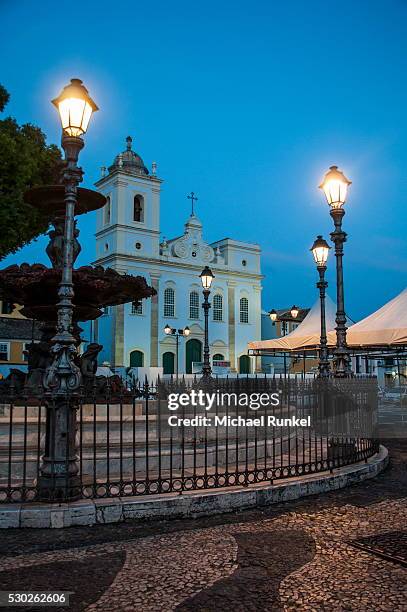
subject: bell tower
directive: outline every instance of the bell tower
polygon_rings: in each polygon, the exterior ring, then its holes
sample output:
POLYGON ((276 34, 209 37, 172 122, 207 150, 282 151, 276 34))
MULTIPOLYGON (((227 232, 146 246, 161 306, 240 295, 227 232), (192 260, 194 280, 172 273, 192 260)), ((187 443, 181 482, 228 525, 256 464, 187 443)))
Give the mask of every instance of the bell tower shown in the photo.
POLYGON ((126 139, 126 149, 115 157, 113 164, 107 169, 102 167, 102 176, 95 184, 97 188, 108 200, 103 209, 97 211, 96 230, 96 264, 122 269, 129 257, 159 258, 160 214, 160 192, 162 180, 156 176, 156 165, 153 161, 151 175, 142 159, 132 148, 132 139, 129 135, 126 139))

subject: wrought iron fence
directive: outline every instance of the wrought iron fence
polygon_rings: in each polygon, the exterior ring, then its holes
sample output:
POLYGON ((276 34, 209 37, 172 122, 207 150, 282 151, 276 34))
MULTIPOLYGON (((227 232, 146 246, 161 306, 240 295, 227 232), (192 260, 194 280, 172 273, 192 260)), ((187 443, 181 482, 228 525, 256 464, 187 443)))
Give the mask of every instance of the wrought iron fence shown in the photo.
MULTIPOLYGON (((80 393, 66 398, 64 406, 73 416, 76 454, 70 457, 67 443, 64 473, 71 475, 63 491, 56 486, 54 500, 146 495, 248 485, 322 472, 367 459, 379 450, 374 435, 377 401, 377 379, 310 380, 262 377, 213 379, 203 387, 199 381, 172 380, 134 385, 131 389, 106 388, 102 397, 92 393, 80 393), (216 393, 211 411, 190 403, 169 411, 170 394, 199 392, 216 393), (253 406, 241 402, 241 397, 278 394, 278 406, 253 406), (194 421, 195 426, 188 426, 185 420, 207 416, 212 422, 194 421), (305 419, 311 426, 299 426, 298 419, 305 419), (274 417, 278 425, 270 425, 269 417, 274 417), (181 420, 173 426, 170 417, 181 420), (259 419, 251 425, 249 419, 259 419)), ((44 499, 40 483, 44 465, 60 485, 61 467, 48 451, 54 447, 48 412, 60 409, 50 396, 10 395, 0 398, 0 502, 26 502, 44 499)))

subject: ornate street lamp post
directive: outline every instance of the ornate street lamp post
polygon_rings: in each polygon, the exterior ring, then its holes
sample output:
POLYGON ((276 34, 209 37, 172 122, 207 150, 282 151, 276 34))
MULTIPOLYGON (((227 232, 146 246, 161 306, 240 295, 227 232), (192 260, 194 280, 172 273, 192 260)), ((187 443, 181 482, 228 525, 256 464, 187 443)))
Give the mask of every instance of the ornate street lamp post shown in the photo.
POLYGON ((71 79, 71 83, 64 88, 59 97, 51 101, 57 108, 60 116, 62 127, 62 147, 65 153, 66 165, 63 174, 62 181, 65 188, 65 200, 66 208, 65 217, 63 259, 62 276, 58 292, 59 301, 57 305, 57 332, 51 342, 51 349, 54 356, 53 362, 46 372, 44 379, 45 388, 57 394, 64 394, 78 388, 80 384, 80 372, 73 359, 76 352, 75 339, 72 333, 72 327, 73 299, 74 295, 72 278, 73 262, 74 220, 78 184, 82 181, 83 171, 77 164, 80 151, 84 146, 84 142, 81 137, 86 131, 92 114, 98 108, 79 79, 71 79))
POLYGON ((165 334, 175 336, 176 340, 176 376, 178 380, 179 368, 179 337, 188 337, 190 333, 189 327, 187 326, 183 329, 178 329, 173 328, 167 324, 164 329, 165 334))
POLYGON ((326 327, 326 318, 325 301, 326 289, 328 284, 325 280, 325 273, 327 268, 326 263, 328 258, 330 247, 320 234, 314 242, 310 250, 312 251, 319 275, 319 281, 316 283, 320 293, 320 314, 321 322, 320 345, 319 363, 318 368, 320 378, 328 378, 330 373, 327 342, 326 327))
POLYGON ((65 153, 66 165, 63 172, 62 181, 65 188, 65 214, 63 244, 62 275, 58 290, 57 319, 56 333, 51 341, 52 361, 44 373, 43 384, 48 396, 46 447, 39 481, 40 495, 45 498, 66 499, 78 497, 80 493, 75 439, 76 429, 76 403, 73 394, 81 385, 81 372, 75 363, 76 343, 73 333, 73 299, 74 295, 72 277, 74 258, 74 219, 78 185, 82 180, 83 172, 77 165, 79 154, 84 145, 81 136, 86 133, 91 116, 98 108, 79 79, 73 79, 52 102, 58 109, 62 126, 62 147, 65 153))
POLYGON ((210 289, 214 276, 212 272, 208 266, 206 266, 200 275, 201 281, 202 282, 204 301, 202 305, 204 312, 204 319, 205 323, 204 330, 204 357, 202 373, 204 379, 210 378, 212 372, 210 362, 209 339, 208 320, 209 322, 209 311, 211 306, 209 302, 210 289))
POLYGON ((338 170, 337 166, 331 166, 329 170, 326 174, 323 181, 319 187, 324 191, 328 203, 330 207, 330 214, 334 222, 335 229, 331 234, 331 239, 335 245, 336 267, 337 291, 336 332, 337 339, 334 357, 334 373, 336 377, 346 377, 351 374, 349 353, 346 338, 346 318, 344 302, 343 261, 343 245, 346 241, 347 235, 342 229, 342 221, 345 211, 343 207, 345 202, 348 188, 351 183, 342 172, 338 170))

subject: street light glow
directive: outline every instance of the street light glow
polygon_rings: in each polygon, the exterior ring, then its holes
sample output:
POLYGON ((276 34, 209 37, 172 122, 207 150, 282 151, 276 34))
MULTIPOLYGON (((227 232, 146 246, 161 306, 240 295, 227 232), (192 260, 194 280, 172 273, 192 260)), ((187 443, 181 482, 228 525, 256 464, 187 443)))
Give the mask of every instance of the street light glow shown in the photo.
POLYGON ((277 313, 273 308, 269 313, 270 318, 273 323, 276 321, 277 317, 277 313))
POLYGON ((79 137, 87 131, 89 123, 92 113, 98 110, 97 106, 90 96, 87 90, 80 79, 71 79, 71 83, 64 88, 58 97, 51 101, 58 110, 63 130, 68 136, 79 137))
POLYGON ((317 267, 325 266, 328 258, 330 248, 331 248, 321 235, 318 235, 312 246, 310 250, 312 251, 314 258, 317 267))
POLYGON ((203 270, 200 275, 201 280, 203 289, 209 291, 213 280, 214 276, 212 272, 208 266, 206 266, 203 270))
POLYGON ((344 204, 346 199, 348 186, 352 183, 335 165, 330 167, 329 171, 326 173, 322 183, 318 186, 324 191, 328 204, 333 208, 341 208, 344 204))
POLYGON ((293 318, 296 319, 299 313, 299 308, 294 305, 293 305, 290 312, 291 312, 292 319, 293 318))

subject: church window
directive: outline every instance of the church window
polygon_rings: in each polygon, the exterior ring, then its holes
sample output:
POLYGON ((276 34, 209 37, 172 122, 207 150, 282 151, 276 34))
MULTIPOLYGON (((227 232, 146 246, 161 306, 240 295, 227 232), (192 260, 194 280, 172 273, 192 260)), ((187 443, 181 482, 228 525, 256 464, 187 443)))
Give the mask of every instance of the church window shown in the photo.
POLYGON ((247 263, 247 261, 246 260, 242 260, 242 266, 245 267, 246 267, 247 263))
POLYGON ((192 253, 192 257, 196 257, 197 254, 196 251, 193 251, 192 253))
POLYGON ((106 203, 104 209, 104 224, 106 225, 110 224, 111 220, 111 203, 109 195, 106 199, 106 203))
POLYGON ((189 312, 190 310, 189 318, 192 319, 199 319, 199 293, 195 291, 190 292, 189 303, 189 312))
POLYGON ((249 321, 249 303, 247 298, 243 296, 240 300, 240 323, 248 323, 249 321))
POLYGON ((221 362, 225 360, 224 355, 222 354, 215 354, 213 357, 213 362, 221 362))
POLYGON ((142 315, 143 313, 143 305, 141 301, 139 302, 132 302, 131 309, 131 314, 138 315, 142 315))
POLYGON ((164 291, 164 317, 174 317, 175 315, 175 293, 173 288, 169 287, 167 287, 164 291))
POLYGON ((134 195, 133 214, 133 220, 136 222, 143 222, 144 220, 144 200, 142 196, 138 195, 136 195, 135 197, 134 195))
POLYGON ((223 319, 223 299, 222 295, 218 294, 216 294, 213 299, 213 320, 216 321, 222 321, 223 319))
POLYGON ((140 242, 136 242, 135 246, 136 250, 140 250, 142 247, 141 243, 140 242))
POLYGON ((130 354, 130 367, 143 367, 144 363, 144 353, 141 351, 137 350, 133 350, 130 354))
POLYGON ((109 247, 108 243, 105 243, 105 251, 108 251, 109 249, 109 247))

